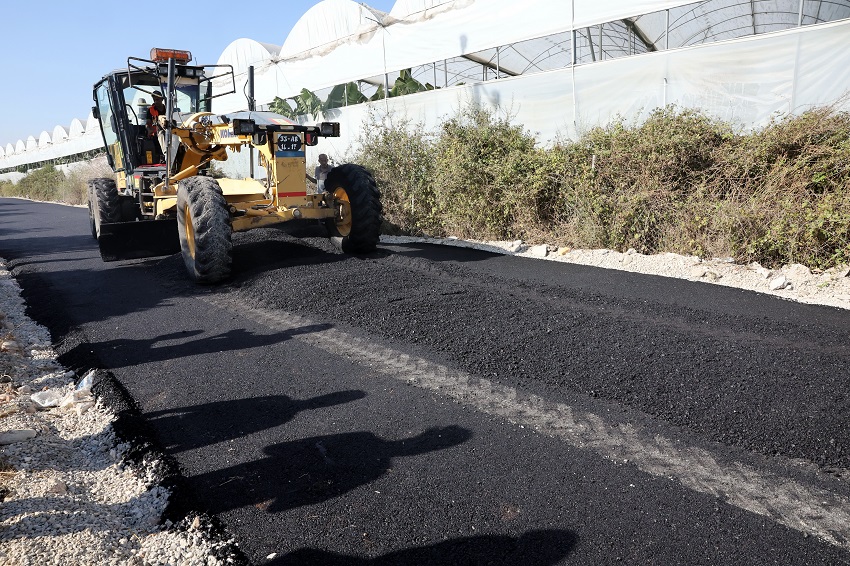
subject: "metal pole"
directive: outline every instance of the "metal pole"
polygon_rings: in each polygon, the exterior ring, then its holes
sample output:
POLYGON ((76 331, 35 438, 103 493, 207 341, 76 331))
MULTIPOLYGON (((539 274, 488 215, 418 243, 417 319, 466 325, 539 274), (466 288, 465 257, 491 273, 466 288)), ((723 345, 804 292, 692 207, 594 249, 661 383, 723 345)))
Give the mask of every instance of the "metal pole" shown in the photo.
POLYGON ((599 29, 599 61, 603 61, 603 24, 600 24, 599 29))
POLYGON ((669 41, 670 23, 669 19, 670 15, 668 8, 665 12, 665 50, 669 49, 669 41))
POLYGON ((577 62, 576 45, 576 39, 577 37, 575 28, 571 32, 571 66, 575 66, 577 62))
MULTIPOLYGON (((248 91, 247 95, 248 103, 248 110, 252 112, 256 110, 254 91, 254 66, 248 66, 248 78, 247 85, 248 91)), ((249 177, 253 179, 254 177, 254 150, 253 146, 250 146, 249 151, 249 177)))
POLYGON ((248 69, 248 86, 247 84, 248 91, 247 95, 248 103, 248 111, 255 111, 256 109, 254 94, 254 66, 249 66, 248 69))
POLYGON ((802 27, 802 23, 804 8, 804 1, 806 0, 800 0, 799 3, 798 23, 798 27, 802 27))
POLYGON ((176 66, 174 57, 168 59, 167 89, 166 96, 166 129, 165 133, 166 143, 166 160, 165 187, 169 189, 169 179, 172 166, 171 150, 172 138, 172 117, 174 106, 174 98, 176 66))

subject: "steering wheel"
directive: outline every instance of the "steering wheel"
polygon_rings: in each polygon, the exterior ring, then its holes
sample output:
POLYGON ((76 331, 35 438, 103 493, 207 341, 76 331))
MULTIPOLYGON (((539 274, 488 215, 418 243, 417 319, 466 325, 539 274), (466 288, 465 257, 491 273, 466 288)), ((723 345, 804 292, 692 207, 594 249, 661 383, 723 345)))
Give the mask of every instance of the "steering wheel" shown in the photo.
POLYGON ((215 114, 211 112, 196 112, 184 121, 182 125, 183 128, 193 130, 196 124, 200 124, 200 119, 206 116, 211 116, 215 114))
POLYGON ((124 105, 131 111, 134 118, 137 126, 141 125, 139 119, 139 118, 132 106, 128 103, 124 105))

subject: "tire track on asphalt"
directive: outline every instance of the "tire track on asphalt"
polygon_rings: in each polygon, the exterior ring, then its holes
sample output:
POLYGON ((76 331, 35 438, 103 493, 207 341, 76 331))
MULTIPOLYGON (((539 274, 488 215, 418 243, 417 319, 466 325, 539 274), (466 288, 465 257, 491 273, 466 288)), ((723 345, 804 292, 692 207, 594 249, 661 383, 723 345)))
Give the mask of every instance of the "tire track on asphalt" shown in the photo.
POLYGON ((767 517, 776 522, 850 551, 850 499, 834 492, 740 462, 723 462, 709 450, 684 444, 643 430, 630 424, 610 424, 595 413, 578 410, 566 404, 548 401, 544 398, 399 351, 372 340, 354 335, 337 328, 326 329, 305 317, 278 310, 252 308, 231 295, 212 293, 197 298, 278 331, 314 326, 316 330, 307 334, 294 334, 292 338, 308 341, 312 345, 325 351, 368 366, 383 375, 449 397, 466 406, 559 439, 577 448, 591 450, 604 458, 620 463, 629 463, 646 473, 675 480, 688 489, 713 496, 741 509, 767 517))

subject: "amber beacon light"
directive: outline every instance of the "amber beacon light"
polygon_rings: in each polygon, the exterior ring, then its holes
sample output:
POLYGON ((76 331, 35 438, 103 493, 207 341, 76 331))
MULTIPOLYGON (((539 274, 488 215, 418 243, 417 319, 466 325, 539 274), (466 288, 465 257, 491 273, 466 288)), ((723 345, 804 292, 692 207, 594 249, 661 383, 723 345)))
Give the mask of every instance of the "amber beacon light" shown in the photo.
POLYGON ((192 60, 192 56, 190 51, 158 48, 152 48, 150 54, 151 60, 157 62, 165 62, 172 58, 179 64, 185 64, 192 60))

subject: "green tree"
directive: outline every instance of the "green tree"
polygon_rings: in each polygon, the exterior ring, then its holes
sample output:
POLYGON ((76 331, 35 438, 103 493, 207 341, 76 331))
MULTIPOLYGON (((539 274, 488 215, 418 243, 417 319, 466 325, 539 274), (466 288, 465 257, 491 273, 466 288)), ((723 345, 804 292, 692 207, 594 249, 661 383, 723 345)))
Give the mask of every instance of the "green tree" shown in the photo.
POLYGON ((279 97, 275 97, 274 101, 270 104, 269 109, 270 111, 284 116, 288 118, 293 119, 296 117, 293 109, 285 99, 279 97))
POLYGON ((330 109, 359 104, 368 100, 359 89, 357 84, 353 82, 349 82, 335 86, 329 94, 327 99, 324 104, 324 109, 330 109))
POLYGON ((429 90, 427 87, 417 80, 412 77, 411 68, 400 71, 400 75, 395 81, 394 85, 390 91, 389 97, 401 96, 429 90))

